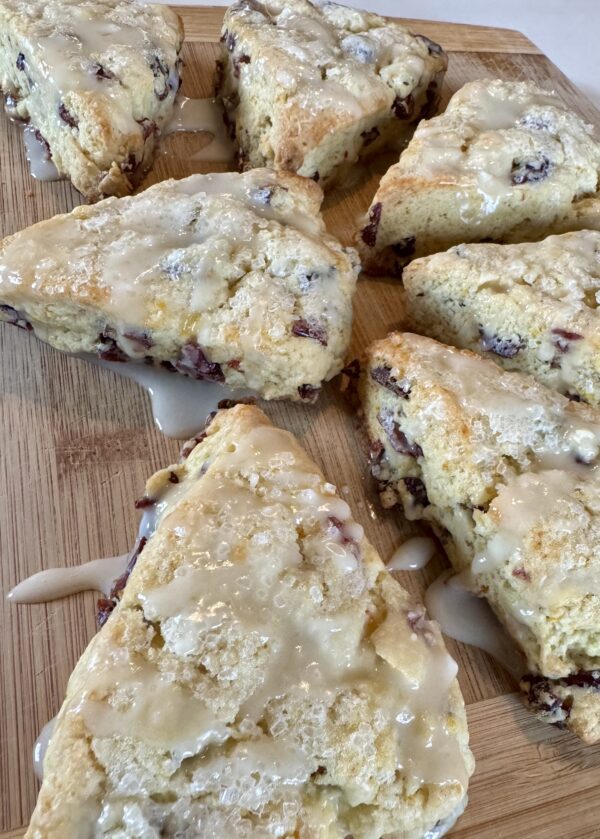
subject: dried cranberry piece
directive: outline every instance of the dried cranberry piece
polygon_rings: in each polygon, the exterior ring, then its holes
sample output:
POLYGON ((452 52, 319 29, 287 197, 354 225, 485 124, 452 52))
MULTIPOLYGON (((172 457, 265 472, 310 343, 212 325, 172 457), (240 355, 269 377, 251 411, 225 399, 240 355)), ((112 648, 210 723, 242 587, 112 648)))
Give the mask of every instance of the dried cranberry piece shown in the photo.
POLYGON ((320 388, 307 384, 303 384, 298 387, 298 392, 302 400, 306 402, 313 403, 317 401, 320 389, 320 388))
POLYGON ((375 125, 373 128, 367 131, 362 131, 361 136, 363 139, 363 146, 366 147, 373 143, 380 135, 379 129, 375 125))
POLYGON ((3 320, 9 324, 16 325, 20 319, 17 310, 10 306, 3 303, 0 307, 0 313, 4 316, 3 320))
POLYGON ((513 161, 511 172, 511 178, 513 185, 520 185, 528 183, 536 183, 545 179, 548 175, 551 169, 551 164, 548 158, 544 156, 540 156, 539 158, 526 161, 513 161))
POLYGON ((412 497, 415 505, 425 507, 430 504, 424 482, 419 478, 410 476, 403 479, 403 482, 407 490, 412 497))
POLYGON ((116 603, 109 599, 105 598, 99 598, 97 601, 97 614, 96 619, 98 628, 101 628, 105 624, 116 605, 116 603))
POLYGON ((316 183, 317 181, 317 184, 320 180, 320 173, 317 171, 310 176, 316 183))
POLYGON ((233 59, 233 74, 235 78, 239 78, 240 74, 240 68, 241 64, 250 64, 251 60, 250 56, 246 54, 243 54, 233 59))
POLYGON ((169 473, 169 482, 174 484, 178 484, 180 482, 178 476, 175 472, 171 471, 169 473))
POLYGON ((180 452, 180 460, 185 460, 198 444, 202 442, 207 436, 207 430, 217 414, 217 411, 212 411, 207 417, 203 426, 196 435, 185 443, 180 452))
POLYGON ((124 362, 128 361, 128 357, 122 349, 118 345, 114 338, 105 334, 100 334, 99 339, 101 345, 98 350, 98 356, 104 360, 115 362, 124 362))
POLYGON ((408 94, 405 98, 401 98, 399 95, 396 95, 391 107, 394 114, 397 118, 403 120, 410 119, 414 113, 415 103, 412 94, 408 94))
POLYGON ((18 311, 9 305, 4 304, 0 306, 0 314, 3 315, 2 320, 8 324, 17 326, 19 328, 29 331, 33 331, 33 327, 29 321, 18 311))
POLYGON ((303 319, 297 319, 292 325, 292 334, 298 337, 306 337, 314 339, 324 346, 327 346, 328 342, 326 328, 311 321, 303 319))
POLYGON ((25 57, 23 53, 19 53, 16 60, 16 66, 18 70, 24 72, 25 70, 25 57))
POLYGON ((225 378, 220 364, 209 361, 204 352, 195 341, 190 341, 181 348, 179 359, 175 362, 175 366, 178 371, 195 379, 202 380, 208 380, 220 382, 224 382, 225 378))
POLYGON ((147 496, 144 496, 140 498, 135 500, 134 505, 136 509, 146 509, 151 507, 155 505, 156 500, 147 496))
POLYGON ((164 369, 169 372, 177 372, 177 369, 174 364, 169 361, 165 360, 164 360, 160 362, 160 366, 164 369))
POLYGON ((48 160, 52 159, 52 156, 49 144, 45 138, 42 135, 38 129, 35 129, 34 134, 37 141, 44 147, 45 153, 45 158, 48 160))
POLYGON ((233 52, 235 48, 236 44, 236 39, 234 35, 227 30, 225 31, 219 40, 224 43, 226 47, 229 52, 233 52))
POLYGON ((416 458, 420 457, 424 454, 418 443, 409 441, 407 437, 395 420, 391 411, 384 409, 377 417, 380 424, 385 431, 389 439, 392 446, 397 453, 416 458))
POLYGON ((228 360, 227 365, 228 367, 237 371, 240 371, 242 362, 241 359, 233 359, 229 361, 228 360))
POLYGON ((383 443, 377 440, 370 443, 369 448, 369 459, 372 464, 376 464, 380 462, 384 454, 385 449, 383 443))
POLYGON ((97 78, 107 80, 112 80, 116 77, 113 72, 106 68, 100 63, 96 62, 91 65, 90 70, 97 78))
POLYGON ((492 352, 504 358, 514 358, 525 345, 523 339, 518 335, 508 338, 488 334, 480 327, 480 332, 482 347, 485 351, 492 352))
POLYGON ((124 337, 136 344, 141 348, 148 349, 154 345, 153 341, 146 332, 143 332, 131 330, 123 333, 124 337))
POLYGON ((78 127, 79 122, 78 118, 69 111, 62 102, 59 106, 58 112, 60 117, 65 123, 71 127, 76 128, 78 127))
POLYGON ((328 516, 328 529, 339 537, 341 544, 348 546, 354 555, 358 557, 359 553, 359 547, 357 542, 353 538, 348 535, 346 523, 334 516, 328 516))
POLYGON ((146 537, 139 537, 130 556, 124 573, 114 581, 110 593, 110 599, 100 598, 97 602, 97 622, 99 627, 103 626, 118 603, 121 597, 129 577, 136 563, 139 556, 147 542, 146 537))
POLYGON ((408 399, 411 390, 410 385, 406 380, 399 382, 396 378, 392 376, 392 368, 386 365, 382 365, 371 369, 371 378, 376 382, 398 396, 404 399, 408 399))
POLYGON ((253 191, 252 195, 253 199, 258 203, 263 204, 267 206, 271 204, 272 198, 275 193, 276 189, 274 186, 264 186, 260 187, 253 191))
POLYGON ((551 330, 552 338, 552 342, 561 354, 568 352, 570 347, 570 343, 582 340, 584 336, 578 333, 559 328, 555 328, 551 330))
POLYGON ((427 47, 429 54, 437 56, 443 56, 444 52, 441 46, 424 35, 420 34, 415 36, 424 43, 427 47))
POLYGON ((131 152, 125 161, 121 161, 120 168, 123 173, 132 173, 137 168, 138 164, 135 153, 131 152))
POLYGON ((364 228, 361 233, 361 238, 366 245, 370 247, 374 247, 376 243, 377 233, 380 222, 382 210, 382 205, 380 201, 371 208, 369 215, 369 223, 364 228))
POLYGON ((163 101, 168 96, 169 90, 169 85, 168 83, 170 72, 168 65, 158 56, 155 55, 150 65, 154 78, 158 80, 158 85, 154 84, 154 92, 159 101, 163 101))
POLYGON ((530 583, 531 579, 529 572, 523 567, 518 567, 512 570, 512 576, 523 580, 530 583))
POLYGON ((141 128, 144 140, 147 140, 150 136, 158 134, 158 126, 156 122, 146 118, 137 121, 141 128))
POLYGON ((407 236, 391 246, 393 251, 397 256, 404 257, 410 256, 415 253, 416 238, 413 236, 407 236))

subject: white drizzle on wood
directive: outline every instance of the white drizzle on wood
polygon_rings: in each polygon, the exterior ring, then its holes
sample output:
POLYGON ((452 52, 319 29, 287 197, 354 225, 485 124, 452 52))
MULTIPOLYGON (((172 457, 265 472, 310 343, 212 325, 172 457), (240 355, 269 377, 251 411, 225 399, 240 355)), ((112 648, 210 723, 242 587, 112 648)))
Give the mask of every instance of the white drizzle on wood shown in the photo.
POLYGON ((133 380, 143 387, 149 393, 154 420, 157 427, 167 437, 178 439, 186 439, 195 434, 203 425, 208 415, 217 408, 220 401, 230 399, 240 399, 255 394, 249 390, 233 390, 225 385, 209 381, 199 381, 178 373, 170 372, 138 362, 113 362, 91 358, 90 360, 117 374, 133 380))
POLYGON ((517 680, 527 671, 527 666, 523 657, 509 638, 485 599, 479 597, 467 588, 453 571, 447 569, 429 587, 425 594, 425 604, 430 616, 439 623, 444 634, 458 641, 480 648, 492 656, 517 680))
POLYGON ((8 594, 8 598, 13 604, 31 604, 47 602, 84 591, 97 591, 109 595, 114 580, 124 573, 129 554, 98 559, 76 566, 50 568, 36 573, 17 584, 8 594))
POLYGON ((45 724, 36 741, 33 748, 33 765, 35 774, 40 782, 43 778, 43 765, 48 746, 54 730, 56 722, 56 717, 55 717, 45 724))
POLYGON ((228 135, 223 118, 223 110, 219 100, 211 98, 203 99, 197 99, 179 95, 175 101, 173 113, 163 129, 163 136, 181 132, 205 132, 211 136, 210 142, 200 150, 191 155, 190 160, 210 160, 216 162, 228 162, 234 159, 234 146, 228 135))
POLYGON ((425 568, 436 553, 436 546, 434 541, 428 537, 413 537, 403 542, 388 561, 386 566, 389 571, 412 570, 419 570, 425 568))
POLYGON ((32 126, 28 125, 24 127, 23 134, 26 157, 29 163, 31 175, 37 180, 42 181, 56 181, 62 178, 51 158, 48 148, 41 139, 37 136, 36 131, 32 126))

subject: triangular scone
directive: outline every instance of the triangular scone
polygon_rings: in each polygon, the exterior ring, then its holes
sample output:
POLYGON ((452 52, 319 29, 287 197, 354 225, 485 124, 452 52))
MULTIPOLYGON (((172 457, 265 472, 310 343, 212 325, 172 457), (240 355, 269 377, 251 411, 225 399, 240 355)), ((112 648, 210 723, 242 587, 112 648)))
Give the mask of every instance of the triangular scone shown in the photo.
POLYGON ((404 269, 403 278, 411 329, 444 342, 489 356, 507 369, 530 373, 543 383, 573 398, 596 406, 600 405, 600 271, 600 232, 587 230, 549 237, 541 242, 505 245, 487 244, 459 245, 445 252, 415 260, 404 269))
POLYGON ((387 148, 399 150, 420 118, 435 113, 448 60, 442 48, 424 36, 411 34, 404 26, 375 14, 331 2, 304 0, 239 0, 226 11, 222 31, 222 52, 218 85, 233 138, 237 141, 242 167, 272 166, 314 178, 325 188, 342 179, 359 157, 372 156, 387 148))
POLYGON ((362 394, 371 442, 372 470, 381 483, 383 502, 390 507, 400 498, 409 517, 429 520, 443 540, 452 563, 474 590, 485 596, 525 654, 531 672, 522 679, 531 704, 547 721, 569 727, 588 744, 600 741, 600 639, 597 628, 600 617, 600 415, 590 407, 572 402, 523 374, 504 372, 495 364, 467 351, 454 349, 418 335, 395 333, 369 347, 362 383, 362 394))
POLYGON ((198 379, 208 379, 258 391, 263 397, 313 401, 322 383, 340 371, 350 336, 353 296, 358 268, 356 254, 328 234, 319 211, 323 193, 314 182, 289 174, 257 170, 243 174, 194 175, 185 179, 164 181, 133 197, 112 198, 92 206, 83 206, 20 232, 0 243, 0 318, 29 329, 56 348, 70 352, 93 353, 112 361, 136 360, 157 363, 198 379))
POLYGON ((487 240, 502 242, 536 241, 552 233, 584 228, 600 229, 600 199, 598 195, 600 164, 600 144, 594 137, 592 129, 555 94, 541 89, 531 83, 480 79, 467 84, 453 95, 443 115, 420 123, 406 150, 382 178, 359 239, 362 263, 367 271, 399 274, 409 259, 441 251, 460 243, 487 240))
POLYGON ((0 87, 5 93, 7 111, 11 117, 29 122, 61 175, 65 176, 90 200, 97 200, 107 195, 126 195, 150 167, 161 128, 171 113, 180 82, 179 73, 183 30, 178 16, 165 6, 140 4, 134 0, 91 0, 82 4, 73 0, 0 0, 0 87))
POLYGON ((446 652, 439 630, 386 570, 344 502, 289 433, 275 428, 255 407, 239 406, 218 413, 185 460, 156 474, 146 485, 146 506, 155 501, 156 530, 142 550, 118 605, 87 649, 71 677, 44 764, 44 781, 27 837, 65 839, 93 835, 228 837, 357 837, 375 839, 385 835, 419 839, 448 829, 465 804, 467 783, 473 767, 455 664, 446 652))

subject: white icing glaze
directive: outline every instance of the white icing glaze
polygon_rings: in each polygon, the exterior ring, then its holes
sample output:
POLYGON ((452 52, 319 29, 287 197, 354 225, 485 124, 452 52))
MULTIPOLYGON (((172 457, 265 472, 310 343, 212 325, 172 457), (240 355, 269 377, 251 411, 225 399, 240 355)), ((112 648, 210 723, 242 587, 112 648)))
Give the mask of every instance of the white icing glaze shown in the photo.
POLYGON ((416 570, 423 569, 435 555, 436 550, 436 546, 433 540, 428 537, 414 537, 404 542, 394 553, 386 565, 388 571, 411 570, 416 570))
POLYGON ((220 101, 213 99, 195 99, 183 96, 178 96, 175 102, 173 113, 163 130, 163 135, 179 132, 208 132, 211 136, 211 141, 205 146, 190 157, 191 160, 209 160, 217 162, 228 162, 234 159, 234 146, 228 135, 223 118, 223 110, 220 101))
MULTIPOLYGON (((463 221, 477 225, 483 215, 494 211, 502 198, 514 193, 515 187, 510 177, 515 158, 515 134, 526 115, 563 112, 566 106, 555 94, 542 92, 532 87, 507 85, 482 80, 471 83, 453 97, 444 115, 436 119, 421 122, 414 137, 419 141, 419 154, 411 161, 420 176, 450 184, 475 185, 482 198, 482 206, 475 208, 466 200, 462 206, 463 221)), ((459 197, 468 197, 459 190, 459 197)))
POLYGON ((120 556, 99 559, 77 566, 46 569, 31 576, 22 581, 9 592, 8 598, 12 603, 25 604, 42 603, 84 591, 91 590, 98 591, 108 595, 113 583, 126 569, 128 554, 120 556))
POLYGON ((170 372, 138 362, 112 362, 85 356, 86 359, 126 378, 134 380, 148 392, 155 424, 165 436, 177 439, 186 439, 194 435, 204 423, 208 415, 217 408, 219 401, 229 399, 241 399, 248 396, 255 396, 254 392, 248 389, 234 390, 223 384, 207 381, 198 381, 178 373, 170 372))
POLYGON ((42 181, 53 181, 60 180, 61 177, 49 154, 48 150, 44 143, 36 136, 35 130, 32 126, 28 125, 24 127, 23 135, 26 152, 26 157, 29 163, 31 175, 36 179, 42 181))
POLYGON ((482 649, 492 656, 511 674, 518 680, 528 669, 523 657, 508 637, 485 599, 479 597, 462 584, 460 577, 449 570, 444 572, 430 585, 425 594, 425 604, 430 616, 440 624, 443 633, 456 640, 482 649))
MULTIPOLYGON (((393 668, 386 658, 394 659, 395 636, 380 637, 374 648, 363 641, 361 621, 351 610, 323 614, 309 601, 296 598, 292 581, 303 560, 295 538, 288 539, 270 523, 290 519, 297 528, 317 528, 309 549, 347 578, 347 587, 363 586, 357 553, 363 529, 350 519, 350 509, 319 476, 306 470, 306 458, 286 432, 265 426, 256 428, 219 455, 218 468, 208 470, 199 482, 175 484, 158 506, 159 532, 163 527, 178 544, 182 561, 161 585, 137 593, 146 620, 160 623, 165 649, 182 659, 196 655, 204 633, 225 623, 239 627, 248 639, 257 634, 271 652, 261 667, 261 681, 236 714, 254 732, 269 702, 282 695, 309 695, 319 703, 343 684, 377 684, 375 695, 389 723, 398 728, 397 763, 412 785, 467 780, 454 734, 446 729, 447 692, 456 675, 456 665, 432 633, 405 632, 408 659, 419 663, 406 672, 393 668)), ((101 634, 86 663, 85 690, 71 700, 67 713, 82 715, 93 737, 132 736, 170 752, 173 760, 201 752, 210 744, 217 745, 228 736, 227 727, 213 717, 200 700, 122 647, 109 645, 101 634)), ((233 745, 226 758, 242 773, 269 771, 291 786, 304 783, 314 769, 314 761, 300 749, 286 729, 285 716, 273 724, 273 741, 267 744, 263 736, 233 745)), ((221 767, 225 758, 216 750, 206 759, 221 767)))
POLYGON ((56 717, 54 717, 44 726, 33 747, 33 765, 35 774, 40 782, 43 778, 43 764, 47 749, 55 727, 56 721, 56 717))

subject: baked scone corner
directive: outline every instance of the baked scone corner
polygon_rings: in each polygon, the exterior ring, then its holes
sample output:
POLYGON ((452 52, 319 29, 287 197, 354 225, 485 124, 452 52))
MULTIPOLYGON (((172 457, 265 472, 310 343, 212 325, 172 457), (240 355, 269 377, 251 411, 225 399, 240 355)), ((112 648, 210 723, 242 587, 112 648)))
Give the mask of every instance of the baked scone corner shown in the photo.
POLYGON ((483 79, 467 83, 452 96, 443 114, 420 123, 398 162, 383 176, 357 240, 364 271, 401 276, 404 265, 414 258, 440 252, 460 243, 484 241, 505 242, 537 241, 549 235, 579 229, 600 229, 600 199, 599 195, 600 143, 593 130, 555 93, 528 82, 483 79))
POLYGON ((326 188, 343 179, 356 160, 390 149, 400 149, 420 118, 435 113, 448 60, 441 47, 426 37, 410 33, 403 25, 375 14, 335 4, 297 0, 266 2, 259 0, 239 0, 228 9, 223 22, 221 58, 218 65, 218 91, 222 97, 232 137, 237 143, 241 168, 266 166, 296 171, 319 182, 326 188))
POLYGON ((371 471, 380 483, 383 504, 390 506, 402 501, 407 518, 428 520, 442 540, 454 568, 473 591, 486 599, 527 660, 522 685, 530 704, 544 721, 567 727, 589 744, 600 736, 600 643, 596 629, 600 616, 600 416, 596 410, 549 390, 526 374, 506 372, 492 362, 466 350, 458 350, 425 337, 407 333, 394 333, 368 348, 360 387, 371 446, 371 471))
POLYGON ((351 334, 352 300, 359 268, 357 254, 328 233, 319 210, 323 193, 316 183, 291 173, 257 169, 244 173, 220 173, 163 181, 132 197, 106 199, 26 228, 0 243, 0 320, 25 328, 61 351, 93 354, 107 361, 131 361, 159 366, 173 372, 228 385, 232 390, 252 389, 264 398, 314 402, 323 384, 342 370, 351 334))
POLYGON ((412 839, 444 835, 463 810, 473 763, 455 664, 446 651, 439 629, 387 571, 345 503, 290 434, 274 427, 256 407, 241 405, 219 413, 167 473, 178 475, 174 484, 163 470, 147 484, 157 522, 129 577, 119 602, 76 666, 45 758, 43 783, 27 839, 78 839, 82 836, 143 835, 151 829, 166 837, 323 836, 340 839, 349 835, 369 839, 395 835, 412 839))
POLYGON ((500 245, 490 243, 458 245, 445 252, 414 260, 402 271, 408 317, 412 330, 458 347, 470 349, 495 361, 506 369, 531 374, 542 383, 578 401, 600 407, 600 231, 582 230, 546 238, 542 242, 500 245))
POLYGON ((60 175, 70 179, 74 186, 91 202, 112 195, 128 195, 150 168, 162 129, 172 112, 174 100, 180 85, 181 53, 183 30, 180 18, 167 6, 137 3, 133 0, 92 0, 84 4, 60 0, 0 0, 0 89, 4 92, 7 112, 13 119, 26 123, 35 131, 41 154, 52 160, 60 175))

